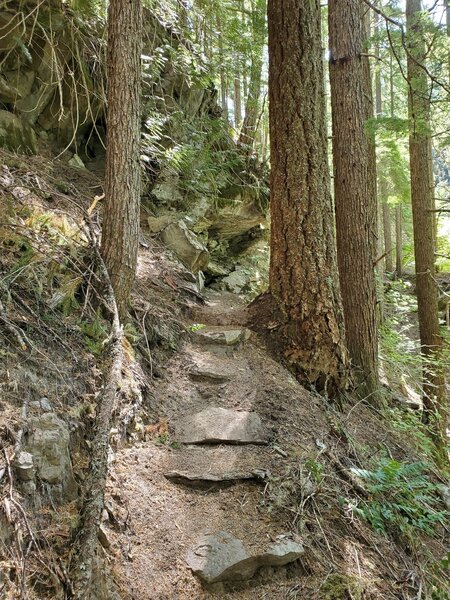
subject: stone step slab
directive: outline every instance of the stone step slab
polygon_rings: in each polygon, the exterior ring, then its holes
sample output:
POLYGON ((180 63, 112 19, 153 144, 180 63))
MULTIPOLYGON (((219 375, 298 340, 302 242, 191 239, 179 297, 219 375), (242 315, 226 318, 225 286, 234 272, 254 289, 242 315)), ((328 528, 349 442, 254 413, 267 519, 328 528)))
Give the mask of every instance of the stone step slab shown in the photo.
POLYGON ((175 441, 186 444, 267 444, 269 440, 269 435, 258 414, 254 412, 236 411, 219 407, 209 407, 199 412, 189 413, 179 418, 175 423, 175 441))
POLYGON ((208 326, 196 330, 192 332, 193 340, 201 344, 217 344, 227 346, 235 346, 242 342, 244 342, 250 338, 250 332, 247 328, 231 327, 208 326))
POLYGON ((226 531, 217 531, 219 532, 206 533, 202 535, 193 549, 189 551, 186 561, 192 572, 208 584, 226 581, 230 582, 247 580, 252 578, 259 568, 268 566, 275 567, 281 567, 297 560, 305 551, 301 544, 286 536, 281 536, 264 551, 257 554, 252 554, 247 550, 242 541, 236 538, 226 531))

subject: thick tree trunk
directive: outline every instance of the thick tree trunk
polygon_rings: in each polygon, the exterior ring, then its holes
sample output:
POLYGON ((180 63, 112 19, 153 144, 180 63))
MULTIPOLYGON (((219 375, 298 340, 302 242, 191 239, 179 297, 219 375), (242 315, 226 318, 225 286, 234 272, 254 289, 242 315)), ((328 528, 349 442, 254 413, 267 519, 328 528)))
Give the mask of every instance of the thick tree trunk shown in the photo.
POLYGON ((142 8, 140 0, 130 0, 126 2, 119 0, 110 0, 108 12, 108 62, 107 66, 108 82, 107 147, 105 181, 105 203, 103 220, 101 253, 109 273, 121 319, 126 315, 128 301, 135 277, 138 247, 139 225, 139 210, 141 186, 140 155, 141 77, 140 61, 142 34, 142 8))
POLYGON ((267 0, 257 0, 253 10, 252 20, 253 38, 254 49, 252 55, 252 59, 248 95, 246 99, 245 114, 239 140, 241 143, 253 148, 257 127, 260 108, 261 83, 266 26, 266 12, 267 0))
POLYGON ((430 360, 437 361, 441 358, 442 340, 439 328, 438 313, 438 292, 435 276, 435 248, 433 214, 434 183, 430 166, 432 162, 431 149, 430 114, 430 93, 426 74, 419 64, 426 58, 426 46, 420 16, 422 8, 420 0, 407 0, 406 7, 408 51, 407 69, 409 85, 409 108, 410 130, 409 141, 415 263, 419 326, 423 361, 425 419, 431 420, 436 412, 441 414, 440 431, 435 427, 435 438, 439 445, 445 432, 445 412, 444 408, 445 396, 444 379, 441 367, 436 364, 432 367, 430 360))
POLYGON ((334 177, 338 260, 346 328, 347 344, 355 369, 359 393, 363 396, 370 396, 372 402, 379 402, 377 334, 377 304, 374 265, 377 231, 376 191, 373 149, 373 141, 366 132, 365 126, 368 116, 367 95, 368 57, 363 45, 366 38, 362 3, 358 0, 329 0, 330 74, 332 109, 334 177))
POLYGON ((327 152, 319 0, 269 0, 268 7, 269 41, 269 105, 271 152, 271 228, 270 302, 279 309, 275 326, 270 335, 277 339, 287 361, 301 381, 331 395, 347 386, 347 357, 335 251, 332 202, 330 197, 327 152))

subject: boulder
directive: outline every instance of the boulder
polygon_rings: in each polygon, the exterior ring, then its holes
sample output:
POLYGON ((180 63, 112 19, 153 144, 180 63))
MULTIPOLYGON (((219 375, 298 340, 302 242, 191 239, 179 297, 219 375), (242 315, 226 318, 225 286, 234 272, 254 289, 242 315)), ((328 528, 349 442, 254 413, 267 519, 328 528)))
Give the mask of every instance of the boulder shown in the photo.
POLYGON ((175 437, 176 441, 187 444, 204 444, 223 443, 246 444, 268 444, 269 436, 258 414, 254 412, 238 411, 216 407, 209 407, 201 411, 185 415, 175 423, 175 437))
POLYGON ((221 581, 240 581, 250 579, 259 568, 267 566, 274 567, 280 567, 295 561, 305 552, 302 545, 284 536, 280 536, 264 553, 251 555, 241 541, 225 531, 220 531, 215 533, 207 533, 200 538, 195 548, 188 553, 187 563, 194 573, 207 583, 213 583, 221 581))
POLYGON ((147 221, 150 233, 154 234, 159 233, 166 227, 175 220, 175 215, 163 215, 155 217, 152 216, 148 217, 147 221))
POLYGON ((0 146, 6 147, 10 150, 30 154, 37 154, 37 141, 35 132, 30 126, 22 121, 19 117, 12 113, 4 110, 0 110, 0 146))
POLYGON ((16 100, 21 97, 21 96, 17 88, 10 84, 0 75, 0 102, 5 103, 12 103, 16 100))
POLYGON ((163 242, 192 272, 197 272, 202 270, 207 266, 209 259, 209 253, 205 246, 201 243, 195 234, 189 230, 184 222, 181 220, 176 223, 171 223, 163 229, 160 235, 163 242))
POLYGON ((16 47, 23 37, 25 33, 25 22, 22 13, 16 10, 16 12, 0 11, 0 52, 8 51, 16 47))
POLYGON ((245 271, 241 269, 232 272, 227 276, 222 279, 222 284, 225 288, 227 290, 233 293, 238 294, 242 293, 249 284, 249 278, 245 271))
POLYGON ((59 497, 63 501, 69 501, 75 498, 77 494, 77 486, 74 478, 69 450, 69 431, 67 425, 54 412, 49 412, 29 419, 29 435, 26 445, 26 451, 31 454, 38 479, 54 487, 55 497, 59 497))
POLYGON ((4 73, 5 80, 9 86, 15 90, 16 94, 13 99, 15 101, 28 96, 31 92, 34 80, 35 80, 35 75, 34 70, 22 68, 17 70, 11 71, 4 73))

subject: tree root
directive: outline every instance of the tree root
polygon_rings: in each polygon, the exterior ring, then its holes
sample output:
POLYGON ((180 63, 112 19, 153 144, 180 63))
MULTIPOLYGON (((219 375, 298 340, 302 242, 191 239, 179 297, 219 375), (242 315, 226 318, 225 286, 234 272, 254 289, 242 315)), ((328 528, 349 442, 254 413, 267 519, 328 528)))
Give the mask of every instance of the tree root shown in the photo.
POLYGON ((89 472, 81 515, 81 525, 72 551, 70 568, 71 576, 71 589, 67 597, 79 600, 97 597, 91 590, 95 586, 93 581, 98 549, 98 532, 104 501, 104 492, 108 470, 109 435, 116 401, 117 391, 121 384, 124 359, 123 344, 123 332, 112 286, 104 263, 96 245, 95 247, 102 278, 106 285, 106 297, 108 308, 112 314, 112 332, 109 342, 110 366, 105 379, 106 383, 104 390, 100 397, 96 421, 89 472))

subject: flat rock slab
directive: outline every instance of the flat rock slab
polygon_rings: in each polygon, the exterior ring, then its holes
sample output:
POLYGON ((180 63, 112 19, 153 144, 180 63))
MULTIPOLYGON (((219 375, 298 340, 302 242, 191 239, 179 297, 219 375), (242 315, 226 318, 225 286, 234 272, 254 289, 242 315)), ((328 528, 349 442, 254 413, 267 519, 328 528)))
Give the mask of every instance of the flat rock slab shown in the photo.
POLYGON ((199 446, 185 447, 174 450, 167 454, 164 465, 165 477, 177 483, 183 483, 189 485, 198 485, 219 483, 232 483, 244 480, 253 480, 261 482, 267 482, 271 475, 269 469, 275 468, 274 462, 278 458, 273 456, 268 448, 257 447, 249 445, 240 446, 220 445, 221 446, 198 447, 199 446))
POLYGON ((216 383, 223 383, 229 381, 230 377, 224 373, 211 367, 207 366, 196 365, 189 370, 189 374, 191 378, 195 381, 202 381, 216 383))
POLYGON ((192 483, 192 484, 205 482, 206 483, 229 483, 247 480, 254 480, 263 481, 269 477, 266 471, 256 469, 253 471, 244 472, 238 471, 231 471, 223 473, 206 472, 185 470, 186 471, 178 470, 170 471, 165 473, 165 478, 178 482, 192 483))
POLYGON ((199 343, 206 344, 218 344, 228 346, 234 346, 250 338, 250 332, 247 328, 229 327, 204 327, 206 328, 199 329, 193 332, 193 339, 199 343))
POLYGON ((270 436, 264 427, 258 414, 253 412, 237 411, 216 407, 209 407, 199 412, 185 415, 175 423, 175 441, 187 444, 212 444, 216 443, 243 444, 267 444, 270 436))
POLYGON ((191 570, 204 581, 208 583, 213 583, 221 581, 240 581, 250 579, 258 569, 265 566, 280 567, 295 561, 303 554, 304 550, 302 545, 284 536, 279 538, 260 554, 251 554, 245 547, 241 540, 224 531, 203 534, 195 546, 187 555, 187 563, 191 570))

